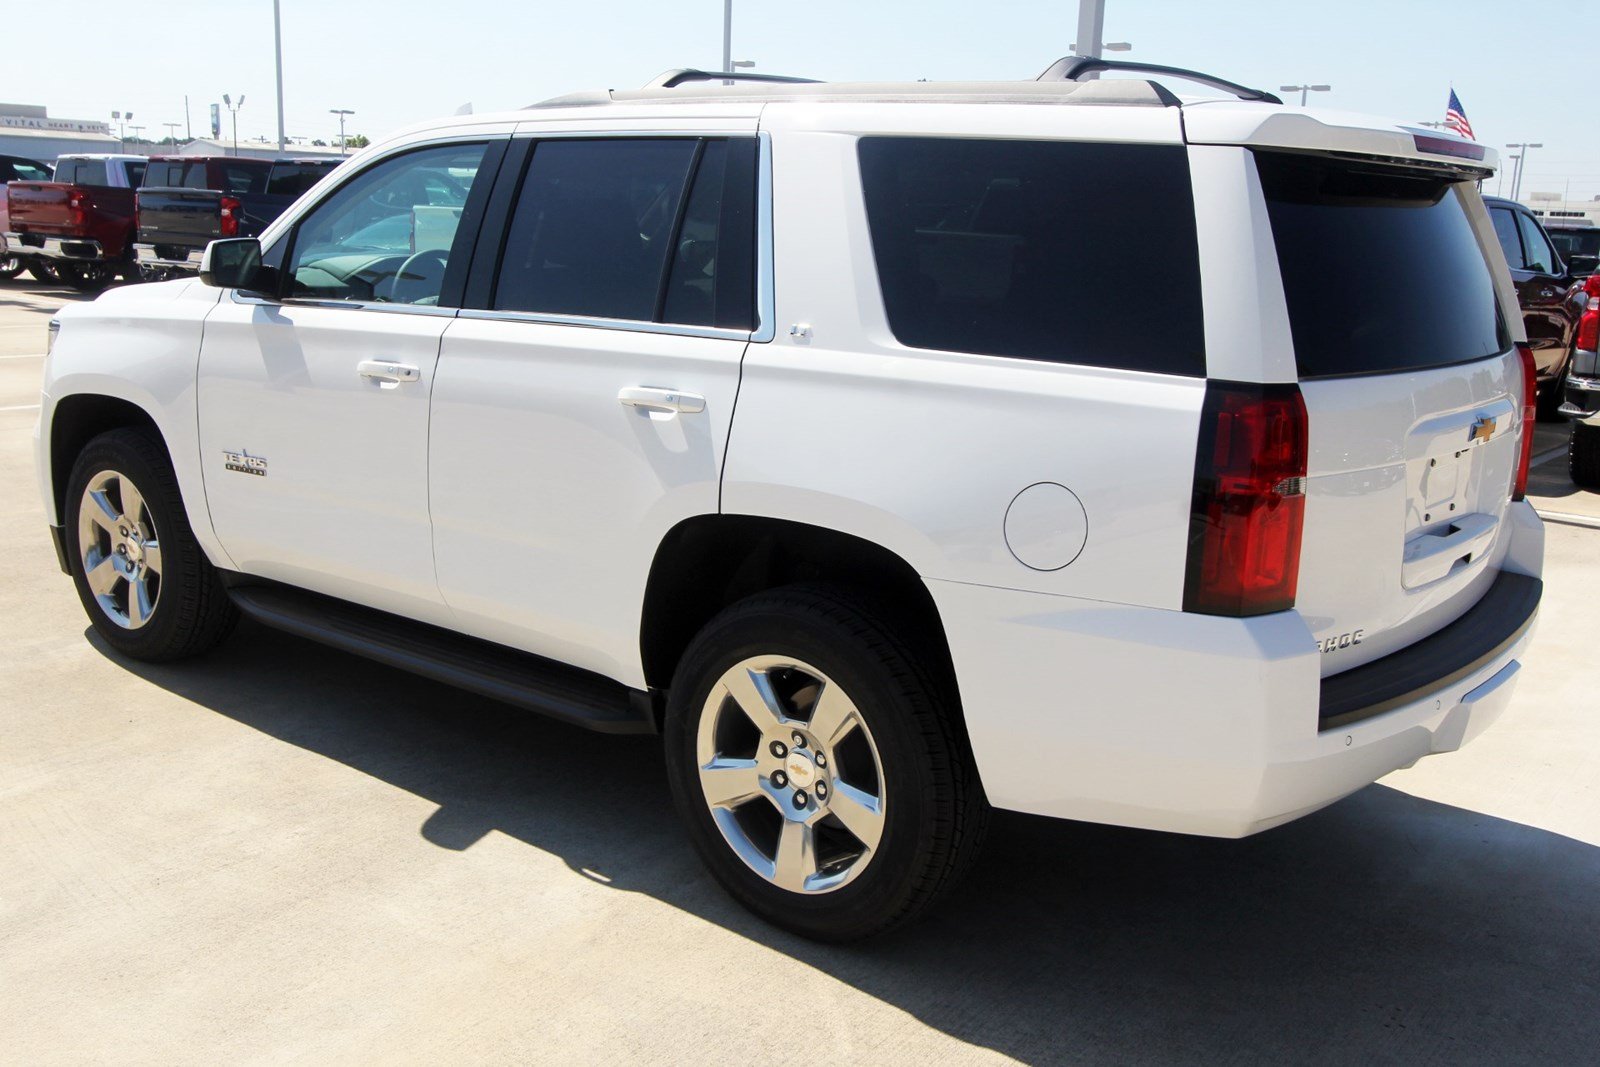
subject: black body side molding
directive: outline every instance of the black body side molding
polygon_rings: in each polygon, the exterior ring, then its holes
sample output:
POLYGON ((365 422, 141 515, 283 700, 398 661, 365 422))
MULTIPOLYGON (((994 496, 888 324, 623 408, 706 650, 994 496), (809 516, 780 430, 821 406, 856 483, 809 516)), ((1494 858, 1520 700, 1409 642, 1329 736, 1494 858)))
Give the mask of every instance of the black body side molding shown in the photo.
POLYGON ((242 613, 265 625, 490 698, 596 731, 621 734, 657 733, 657 725, 651 695, 597 674, 496 644, 315 593, 239 575, 224 574, 230 595, 242 613))
POLYGON ((1318 727, 1324 731, 1387 712, 1456 681, 1485 666, 1521 638, 1534 621, 1542 594, 1542 580, 1503 571, 1478 603, 1456 621, 1408 647, 1364 665, 1322 679, 1318 727))

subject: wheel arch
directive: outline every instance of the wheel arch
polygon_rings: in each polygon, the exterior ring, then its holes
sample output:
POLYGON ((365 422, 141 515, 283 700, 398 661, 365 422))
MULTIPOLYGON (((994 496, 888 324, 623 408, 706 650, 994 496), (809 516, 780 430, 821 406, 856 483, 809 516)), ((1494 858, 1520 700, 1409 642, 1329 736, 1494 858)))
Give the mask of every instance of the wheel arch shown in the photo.
POLYGON ((845 587, 864 596, 883 612, 930 661, 928 665, 960 702, 948 643, 935 601, 917 571, 901 555, 872 541, 832 529, 771 517, 717 514, 692 517, 674 526, 661 540, 651 566, 643 603, 639 649, 646 682, 653 691, 668 689, 677 665, 695 634, 723 608, 756 593, 797 583, 815 583, 845 587))
POLYGON ((171 457, 171 448, 157 421, 147 409, 128 399, 100 393, 75 393, 59 398, 52 407, 48 427, 48 450, 50 489, 57 522, 66 522, 66 487, 76 458, 93 437, 114 429, 133 428, 149 431, 171 457))

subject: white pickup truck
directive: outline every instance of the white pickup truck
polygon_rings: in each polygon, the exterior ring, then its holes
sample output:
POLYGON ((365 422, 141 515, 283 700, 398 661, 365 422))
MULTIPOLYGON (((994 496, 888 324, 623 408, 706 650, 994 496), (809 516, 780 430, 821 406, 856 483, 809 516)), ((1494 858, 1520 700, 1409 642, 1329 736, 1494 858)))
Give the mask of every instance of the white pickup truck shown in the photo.
POLYGON ((37 470, 60 555, 97 630, 119 654, 158 660, 204 652, 225 637, 238 614, 599 731, 663 732, 673 794, 695 846, 730 893, 769 920, 813 938, 860 938, 921 914, 974 858, 990 807, 1169 831, 1240 837, 1301 816, 1484 729, 1508 704, 1541 597, 1542 525, 1524 498, 1533 415, 1532 359, 1478 184, 1496 165, 1490 150, 1448 134, 1281 104, 1269 94, 1183 71, 1233 98, 1180 98, 1158 80, 1078 80, 1101 61, 1064 60, 1034 82, 831 84, 678 71, 640 91, 581 93, 509 114, 467 116, 408 130, 363 152, 257 238, 212 243, 199 279, 122 288, 60 313, 44 383, 37 470))

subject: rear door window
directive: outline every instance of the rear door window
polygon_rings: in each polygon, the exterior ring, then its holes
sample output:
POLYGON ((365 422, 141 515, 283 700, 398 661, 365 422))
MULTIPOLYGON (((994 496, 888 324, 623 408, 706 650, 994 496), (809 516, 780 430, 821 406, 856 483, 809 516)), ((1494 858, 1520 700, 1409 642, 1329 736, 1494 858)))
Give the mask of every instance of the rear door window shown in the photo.
POLYGON ((331 165, 312 163, 310 164, 278 164, 273 167, 268 177, 267 192, 272 195, 297 197, 309 189, 327 173, 332 169, 331 165))
POLYGON ((899 343, 913 347, 1204 377, 1205 353, 1194 209, 1186 151, 1182 146, 908 137, 865 137, 858 148, 871 239, 889 325, 899 343))
POLYGON ((536 145, 512 214, 491 307, 500 310, 749 329, 753 320, 755 139, 621 138, 598 140, 547 140, 536 145))
POLYGON ((1515 213, 1506 208, 1491 208, 1490 212, 1496 235, 1509 267, 1518 270, 1525 269, 1525 261, 1517 229, 1515 213))
POLYGON ((1493 278, 1454 182, 1441 175, 1303 154, 1260 152, 1255 154, 1277 252, 1299 373, 1302 378, 1360 375, 1436 367, 1480 359, 1509 349, 1510 341, 1497 307, 1493 278))
POLYGON ((1547 274, 1557 274, 1555 254, 1536 221, 1530 216, 1518 212, 1516 216, 1522 235, 1527 263, 1527 269, 1547 274))

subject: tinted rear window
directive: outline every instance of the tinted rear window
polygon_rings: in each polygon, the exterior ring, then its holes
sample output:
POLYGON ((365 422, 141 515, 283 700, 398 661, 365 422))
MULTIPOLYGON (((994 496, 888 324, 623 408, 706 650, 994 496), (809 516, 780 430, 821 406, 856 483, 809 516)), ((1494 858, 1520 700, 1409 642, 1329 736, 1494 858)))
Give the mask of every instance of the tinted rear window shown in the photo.
POLYGON ((215 166, 220 190, 233 195, 255 195, 265 192, 269 167, 265 165, 253 165, 228 163, 215 166))
POLYGON ((1205 359, 1194 211, 1186 151, 1180 146, 926 138, 863 137, 859 152, 871 236, 889 323, 896 338, 907 346, 1204 377, 1205 359))
POLYGON ((1493 279, 1454 183, 1437 176, 1302 155, 1257 152, 1256 157, 1278 254, 1299 373, 1302 378, 1370 374, 1434 367, 1483 358, 1506 350, 1511 342, 1497 310, 1493 279))
POLYGON ((104 160, 62 160, 57 166, 55 181, 76 184, 84 186, 108 187, 107 166, 104 160))
POLYGON ((1575 255, 1600 256, 1600 228, 1587 230, 1564 230, 1554 229, 1548 231, 1549 237, 1563 258, 1569 258, 1575 255))
POLYGON ((267 189, 268 194, 297 197, 309 189, 327 173, 332 169, 332 164, 310 163, 306 164, 277 164, 271 169, 267 189))

